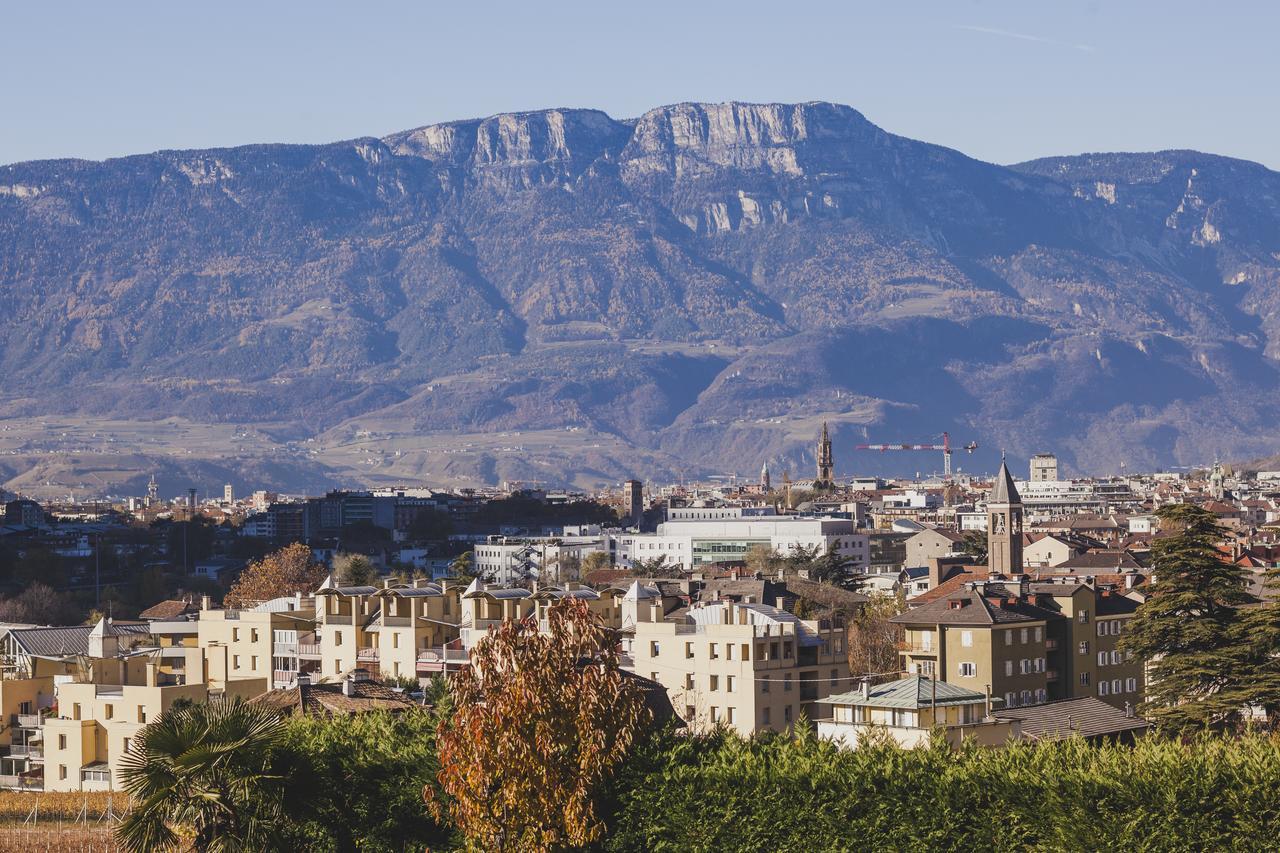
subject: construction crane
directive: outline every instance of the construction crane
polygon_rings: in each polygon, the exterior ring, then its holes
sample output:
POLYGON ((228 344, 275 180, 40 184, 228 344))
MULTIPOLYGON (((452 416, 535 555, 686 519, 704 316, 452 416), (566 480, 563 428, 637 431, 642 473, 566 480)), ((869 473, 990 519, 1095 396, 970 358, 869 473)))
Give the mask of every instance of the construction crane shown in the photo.
MULTIPOLYGON (((948 432, 942 432, 943 443, 938 444, 861 444, 855 447, 860 450, 897 451, 915 451, 930 450, 943 452, 944 468, 944 475, 949 478, 952 473, 952 449, 948 432)), ((979 447, 976 442, 972 441, 960 448, 971 453, 979 447)))

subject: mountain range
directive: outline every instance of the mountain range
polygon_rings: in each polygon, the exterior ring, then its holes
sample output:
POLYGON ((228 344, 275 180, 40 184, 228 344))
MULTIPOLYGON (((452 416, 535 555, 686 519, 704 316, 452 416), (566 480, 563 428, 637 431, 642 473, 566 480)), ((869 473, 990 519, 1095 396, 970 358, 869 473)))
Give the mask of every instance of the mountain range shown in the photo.
POLYGON ((832 429, 838 473, 905 473, 940 469, 940 454, 855 451, 860 442, 977 441, 978 453, 955 459, 961 469, 991 469, 1003 449, 1014 459, 1053 450, 1067 473, 1111 473, 1273 455, 1280 445, 1280 175, 1254 163, 1191 151, 1071 155, 1003 166, 883 131, 847 105, 678 103, 623 121, 591 109, 554 109, 431 125, 386 136, 333 143, 162 152, 102 161, 54 160, 0 166, 0 485, 32 493, 136 491, 154 471, 167 492, 232 484, 306 492, 334 485, 529 483, 594 487, 627 477, 754 476, 767 461, 775 478, 812 479, 814 440, 824 420, 832 429))

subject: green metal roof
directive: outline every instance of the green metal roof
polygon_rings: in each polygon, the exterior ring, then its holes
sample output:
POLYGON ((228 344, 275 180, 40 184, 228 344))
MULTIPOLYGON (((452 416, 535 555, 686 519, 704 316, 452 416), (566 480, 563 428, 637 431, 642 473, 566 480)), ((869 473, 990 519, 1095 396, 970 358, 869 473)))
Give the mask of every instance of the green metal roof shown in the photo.
POLYGON ((973 691, 945 682, 937 682, 925 676, 914 675, 899 680, 871 686, 866 697, 858 690, 833 695, 817 701, 832 704, 907 709, 915 709, 970 704, 987 701, 985 694, 973 691))

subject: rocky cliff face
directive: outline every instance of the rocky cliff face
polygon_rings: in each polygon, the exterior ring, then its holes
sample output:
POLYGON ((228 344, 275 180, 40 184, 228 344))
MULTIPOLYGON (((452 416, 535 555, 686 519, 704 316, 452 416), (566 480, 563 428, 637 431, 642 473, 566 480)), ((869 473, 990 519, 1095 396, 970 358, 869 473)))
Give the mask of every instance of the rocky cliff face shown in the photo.
POLYGON ((298 487, 336 481, 527 479, 597 484, 632 474, 759 470, 760 461, 807 477, 817 423, 832 421, 840 470, 931 471, 932 457, 856 455, 854 439, 916 441, 947 431, 1017 455, 1053 448, 1073 471, 1100 471, 1269 455, 1280 445, 1276 361, 1280 344, 1280 176, 1255 164, 1193 152, 1072 156, 1003 167, 888 133, 844 105, 675 104, 623 122, 593 110, 550 110, 429 126, 374 140, 149 154, 104 162, 52 161, 0 166, 0 426, 0 475, 19 488, 110 488, 160 467, 176 479, 230 478, 298 487), (155 426, 164 418, 224 435, 227 443, 185 447, 155 426), (53 416, 72 430, 66 446, 44 426, 53 416), (74 465, 43 451, 77 449, 74 465), (77 430, 104 426, 100 446, 77 430))

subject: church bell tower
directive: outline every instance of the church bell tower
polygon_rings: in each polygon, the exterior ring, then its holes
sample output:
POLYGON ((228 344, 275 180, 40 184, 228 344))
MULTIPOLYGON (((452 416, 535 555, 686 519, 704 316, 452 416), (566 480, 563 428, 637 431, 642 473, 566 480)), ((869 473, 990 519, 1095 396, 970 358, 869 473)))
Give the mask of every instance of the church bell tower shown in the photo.
POLYGON ((990 573, 1011 576, 1023 574, 1023 505, 1011 475, 1003 459, 987 504, 988 524, 988 565, 990 573))
POLYGON ((817 476, 813 484, 814 489, 833 489, 835 484, 833 472, 834 466, 831 439, 830 441, 827 423, 824 421, 819 441, 817 447, 817 476))

